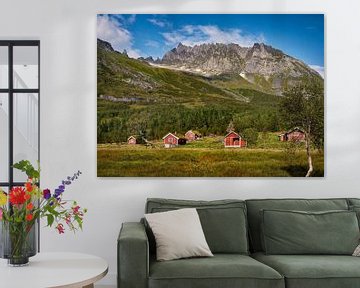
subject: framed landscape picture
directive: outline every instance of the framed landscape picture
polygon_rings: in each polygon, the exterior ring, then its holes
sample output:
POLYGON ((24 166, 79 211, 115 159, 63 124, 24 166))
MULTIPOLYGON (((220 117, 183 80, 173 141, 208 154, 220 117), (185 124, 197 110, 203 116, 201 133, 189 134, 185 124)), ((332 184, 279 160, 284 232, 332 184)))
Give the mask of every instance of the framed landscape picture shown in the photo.
POLYGON ((97 22, 97 177, 306 177, 324 177, 324 14, 139 14, 98 14, 97 22))

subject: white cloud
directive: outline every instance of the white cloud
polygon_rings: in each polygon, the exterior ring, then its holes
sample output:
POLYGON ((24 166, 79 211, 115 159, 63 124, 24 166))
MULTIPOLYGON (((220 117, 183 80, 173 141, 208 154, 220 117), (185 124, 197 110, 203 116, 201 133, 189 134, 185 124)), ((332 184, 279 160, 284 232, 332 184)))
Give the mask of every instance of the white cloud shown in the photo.
POLYGON ((129 56, 133 58, 138 58, 140 53, 135 49, 133 47, 133 38, 130 32, 126 29, 120 26, 118 22, 107 15, 99 15, 97 19, 97 37, 108 42, 112 45, 114 49, 121 52, 126 49, 129 56))
POLYGON ((158 19, 154 18, 151 18, 146 20, 150 21, 149 22, 156 26, 163 28, 171 25, 170 24, 170 23, 165 20, 158 19))
POLYGON ((145 45, 149 47, 158 48, 160 47, 160 43, 154 40, 149 40, 145 42, 145 45))
MULTIPOLYGON (((136 14, 110 14, 112 19, 115 19, 124 26, 130 25, 135 23, 136 21, 136 14)), ((109 16, 108 14, 107 16, 109 16)))
POLYGON ((176 45, 180 42, 185 45, 192 46, 207 43, 222 43, 226 44, 233 43, 239 44, 241 46, 248 47, 252 45, 257 42, 264 42, 265 40, 264 35, 256 35, 246 34, 242 32, 242 30, 233 28, 229 29, 222 29, 215 25, 185 25, 181 29, 171 32, 162 33, 162 37, 163 36, 167 45, 172 46, 176 45))
POLYGON ((131 24, 135 23, 136 19, 136 14, 133 14, 129 16, 127 20, 128 23, 131 24))
POLYGON ((324 66, 314 65, 309 65, 310 69, 311 68, 320 74, 323 79, 325 75, 325 73, 324 66))

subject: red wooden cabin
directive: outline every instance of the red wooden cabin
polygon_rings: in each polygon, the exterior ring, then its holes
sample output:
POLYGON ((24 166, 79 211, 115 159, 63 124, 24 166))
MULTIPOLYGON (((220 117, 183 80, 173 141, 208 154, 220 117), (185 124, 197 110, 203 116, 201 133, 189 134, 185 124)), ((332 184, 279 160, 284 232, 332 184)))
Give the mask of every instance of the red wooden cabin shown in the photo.
POLYGON ((130 136, 127 140, 128 144, 133 145, 137 144, 137 141, 135 136, 130 136))
POLYGON ((185 133, 185 137, 188 141, 192 141, 196 140, 196 134, 191 130, 190 130, 185 133))
POLYGON ((185 137, 187 141, 192 141, 196 140, 201 137, 201 134, 199 132, 190 130, 185 133, 185 137))
POLYGON ((227 148, 240 148, 248 146, 246 140, 242 138, 239 134, 233 131, 227 134, 224 139, 224 147, 227 148))
POLYGON ((171 133, 169 133, 162 138, 164 143, 165 148, 169 148, 178 146, 178 144, 179 138, 175 135, 171 133))
POLYGON ((289 141, 298 142, 305 141, 305 133, 304 131, 297 127, 296 127, 292 129, 283 134, 280 134, 279 136, 279 140, 283 142, 289 141))

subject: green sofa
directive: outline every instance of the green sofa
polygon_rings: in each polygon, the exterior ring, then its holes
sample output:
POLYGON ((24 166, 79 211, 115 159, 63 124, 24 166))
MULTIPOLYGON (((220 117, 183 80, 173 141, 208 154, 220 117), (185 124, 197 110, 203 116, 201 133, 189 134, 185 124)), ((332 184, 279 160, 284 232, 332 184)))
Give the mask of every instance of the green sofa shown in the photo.
MULTIPOLYGON (((299 252, 295 255, 269 255, 264 252, 264 241, 262 233, 262 219, 264 211, 280 211, 287 210, 325 213, 323 217, 327 217, 327 213, 344 213, 346 225, 355 225, 358 233, 358 223, 355 212, 360 213, 360 199, 342 199, 271 199, 198 201, 185 200, 153 199, 147 199, 145 213, 162 212, 177 209, 191 207, 197 208, 205 236, 214 257, 204 258, 196 258, 159 262, 155 260, 156 247, 154 237, 143 219, 136 223, 123 223, 118 240, 118 288, 254 288, 356 288, 360 287, 360 257, 354 257, 350 255, 310 255, 299 252), (356 222, 348 224, 348 214, 355 215, 356 222)), ((338 243, 328 242, 339 246, 339 239, 338 243)))

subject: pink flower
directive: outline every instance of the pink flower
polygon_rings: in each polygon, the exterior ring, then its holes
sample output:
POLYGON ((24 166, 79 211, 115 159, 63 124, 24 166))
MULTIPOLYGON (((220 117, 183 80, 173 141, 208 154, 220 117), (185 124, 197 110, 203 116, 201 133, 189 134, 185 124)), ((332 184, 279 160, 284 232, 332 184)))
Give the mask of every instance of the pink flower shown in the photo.
POLYGON ((80 206, 74 206, 76 207, 72 207, 73 213, 75 215, 79 214, 79 212, 80 206))
POLYGON ((60 223, 56 226, 56 230, 57 229, 59 234, 63 234, 65 230, 63 226, 64 225, 60 223))
POLYGON ((2 220, 3 216, 3 212, 1 207, 0 209, 0 220, 2 220))
POLYGON ((66 223, 68 226, 71 222, 71 215, 69 214, 67 214, 65 218, 66 223))

